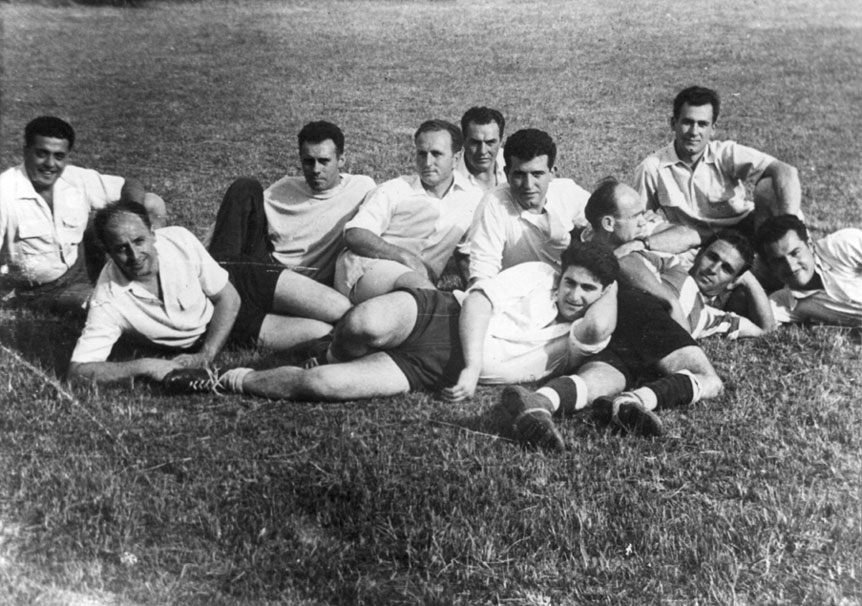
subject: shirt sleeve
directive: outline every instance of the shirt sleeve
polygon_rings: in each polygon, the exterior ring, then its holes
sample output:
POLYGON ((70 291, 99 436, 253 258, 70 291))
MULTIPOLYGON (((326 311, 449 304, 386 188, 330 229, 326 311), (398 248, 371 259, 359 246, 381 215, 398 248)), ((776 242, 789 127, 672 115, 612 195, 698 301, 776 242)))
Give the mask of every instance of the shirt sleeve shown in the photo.
POLYGON ((88 204, 92 210, 97 210, 102 208, 110 202, 120 200, 122 189, 126 180, 122 177, 111 175, 105 175, 91 169, 81 169, 81 177, 83 188, 88 204))
POLYGON ((741 181, 758 179, 775 158, 758 150, 731 141, 723 144, 719 152, 718 161, 724 174, 731 174, 741 181))
POLYGON ((370 192, 354 217, 345 224, 345 230, 353 228, 365 229, 379 236, 383 234, 389 226, 395 203, 395 192, 389 191, 395 187, 388 182, 370 192))
POLYGON ((637 166, 634 173, 634 187, 645 201, 648 210, 656 210, 660 207, 660 203, 658 193, 658 163, 649 156, 637 166))
POLYGON ((203 246, 201 242, 191 233, 187 232, 187 238, 186 250, 190 256, 196 257, 199 265, 199 277, 202 290, 210 298, 220 292, 226 285, 229 279, 229 273, 217 263, 203 246))
POLYGON ((468 235, 470 244, 469 253, 470 257, 469 270, 471 280, 489 278, 498 274, 502 267, 502 257, 505 244, 505 217, 501 216, 499 212, 500 202, 492 195, 486 195, 477 209, 468 235))
POLYGON ((94 302, 90 306, 85 326, 72 354, 71 362, 76 363, 105 362, 108 358, 114 345, 122 335, 123 329, 122 324, 115 314, 111 313, 109 302, 94 302))
POLYGON ((769 300, 775 321, 780 324, 785 324, 793 322, 795 317, 793 312, 796 305, 796 300, 792 293, 787 288, 783 288, 769 295, 769 300))

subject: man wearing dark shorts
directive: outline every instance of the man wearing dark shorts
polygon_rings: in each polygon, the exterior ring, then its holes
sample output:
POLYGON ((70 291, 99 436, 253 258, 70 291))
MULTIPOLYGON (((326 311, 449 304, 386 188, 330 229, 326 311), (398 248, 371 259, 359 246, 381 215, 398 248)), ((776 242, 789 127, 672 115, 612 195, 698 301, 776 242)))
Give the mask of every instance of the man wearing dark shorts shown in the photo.
POLYGON ((420 389, 440 389, 443 397, 453 402, 472 396, 478 383, 513 383, 539 380, 577 367, 586 357, 600 351, 610 339, 616 315, 616 277, 619 266, 610 248, 594 244, 575 245, 563 254, 561 275, 553 266, 540 262, 522 264, 473 285, 467 293, 450 293, 427 289, 405 288, 364 301, 352 309, 337 325, 325 364, 309 369, 287 366, 259 371, 244 367, 229 370, 213 381, 200 371, 174 371, 163 381, 170 391, 187 392, 217 389, 275 398, 322 400, 351 400, 398 394, 420 389))
POLYGON ((663 435, 663 426, 653 409, 678 407, 717 396, 723 388, 722 382, 704 353, 685 329, 672 319, 667 310, 657 298, 639 290, 621 289, 619 293, 617 326, 607 348, 588 359, 575 375, 554 378, 535 393, 515 386, 505 389, 502 398, 502 407, 513 419, 513 434, 521 442, 555 450, 564 449, 564 441, 546 412, 539 414, 533 411, 549 411, 554 415, 568 414, 592 405, 595 419, 615 424, 625 431, 654 436, 663 435))
POLYGON ((181 368, 200 368, 209 365, 228 339, 243 345, 263 345, 273 349, 286 348, 297 344, 289 328, 296 319, 279 315, 287 307, 283 301, 282 271, 273 271, 267 266, 238 264, 225 271, 207 252, 199 241, 186 229, 176 226, 153 231, 145 207, 132 201, 119 201, 99 210, 94 220, 94 228, 110 257, 99 278, 91 302, 86 325, 72 355, 69 376, 103 382, 141 376, 160 381, 169 371, 181 368), (155 348, 182 352, 171 359, 148 357, 122 362, 107 362, 116 341, 124 334, 155 348))

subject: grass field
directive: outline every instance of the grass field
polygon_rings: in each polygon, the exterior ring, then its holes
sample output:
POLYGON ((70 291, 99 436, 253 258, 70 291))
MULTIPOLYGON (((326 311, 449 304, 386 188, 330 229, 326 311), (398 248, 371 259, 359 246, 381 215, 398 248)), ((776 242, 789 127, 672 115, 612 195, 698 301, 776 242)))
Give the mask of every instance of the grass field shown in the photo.
MULTIPOLYGON (((145 384, 104 388, 70 387, 60 382, 79 327, 65 319, 0 309, 0 604, 317 605, 329 604, 544 605, 862 605, 862 337, 858 331, 829 328, 788 328, 757 342, 704 344, 726 384, 726 394, 709 404, 663 414, 671 436, 658 440, 619 438, 576 417, 561 424, 572 450, 561 456, 525 452, 497 436, 487 412, 500 390, 483 388, 473 400, 454 407, 427 394, 340 404, 268 401, 238 396, 169 398, 145 384)), ((548 130, 559 141, 559 172, 588 188, 606 174, 628 178, 639 159, 668 140, 670 103, 678 88, 700 82, 724 95, 719 135, 762 149, 800 168, 805 212, 816 235, 862 222, 862 4, 850 1, 603 2, 424 1, 154 3, 124 9, 0 2, 2 66, 0 97, 0 166, 19 163, 23 124, 46 112, 67 118, 78 130, 74 162, 110 173, 139 177, 168 201, 172 220, 202 235, 226 186, 238 175, 254 175, 266 183, 296 169, 295 134, 310 119, 329 118, 346 130, 350 169, 382 180, 410 170, 411 133, 421 121, 434 116, 454 120, 471 104, 501 108, 513 130, 531 125, 548 130)), ((223 364, 248 353, 225 353, 223 364)))

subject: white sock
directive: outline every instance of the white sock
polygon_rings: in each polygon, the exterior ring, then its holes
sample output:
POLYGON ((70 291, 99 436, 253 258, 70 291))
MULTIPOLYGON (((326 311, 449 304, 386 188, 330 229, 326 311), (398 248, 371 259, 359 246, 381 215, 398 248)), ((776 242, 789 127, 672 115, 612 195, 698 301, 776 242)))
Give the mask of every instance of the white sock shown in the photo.
POLYGON ((641 402, 646 410, 654 410, 657 406, 658 402, 656 393, 648 387, 640 387, 630 392, 641 400, 641 402))
POLYGON ((560 397, 556 390, 548 387, 542 387, 537 390, 536 393, 545 397, 549 400, 551 404, 551 409, 553 413, 559 408, 560 404, 560 397))
POLYGON ((226 371, 221 377, 221 381, 231 392, 238 393, 243 393, 242 385, 245 378, 249 373, 253 372, 253 368, 247 368, 239 367, 226 371))

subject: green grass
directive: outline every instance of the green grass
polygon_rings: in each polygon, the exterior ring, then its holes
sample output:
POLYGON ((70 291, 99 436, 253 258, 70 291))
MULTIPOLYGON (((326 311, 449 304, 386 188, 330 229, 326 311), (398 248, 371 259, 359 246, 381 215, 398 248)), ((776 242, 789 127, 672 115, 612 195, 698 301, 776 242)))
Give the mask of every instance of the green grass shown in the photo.
MULTIPOLYGON (((147 385, 70 389, 59 382, 78 330, 64 319, 2 309, 0 322, 0 595, 13 604, 668 604, 798 604, 848 606, 862 604, 862 406, 862 337, 857 330, 789 328, 758 342, 704 344, 726 384, 726 394, 713 402, 663 414, 672 436, 658 441, 619 438, 574 417, 561 425, 572 450, 561 457, 525 452, 498 436, 488 412, 500 389, 483 387, 472 401, 455 407, 426 394, 341 404, 270 402, 241 396, 169 398, 147 385)), ((595 3, 543 2, 376 2, 150 3, 135 9, 3 5, 0 165, 19 163, 22 126, 35 115, 56 112, 77 128, 76 163, 139 178, 169 201, 172 219, 202 235, 228 182, 245 173, 269 182, 296 168, 295 134, 306 120, 327 117, 345 128, 351 169, 382 179, 410 170, 411 131, 429 116, 455 120, 473 103, 500 107, 515 128, 544 127, 559 140, 561 172, 587 187, 609 173, 626 178, 643 155, 668 141, 667 117, 674 91, 693 82, 711 85, 724 94, 720 134, 773 153, 801 169, 806 213, 817 234, 860 223, 862 11, 855 2, 595 3)), ((230 351, 223 363, 248 356, 230 351)))

